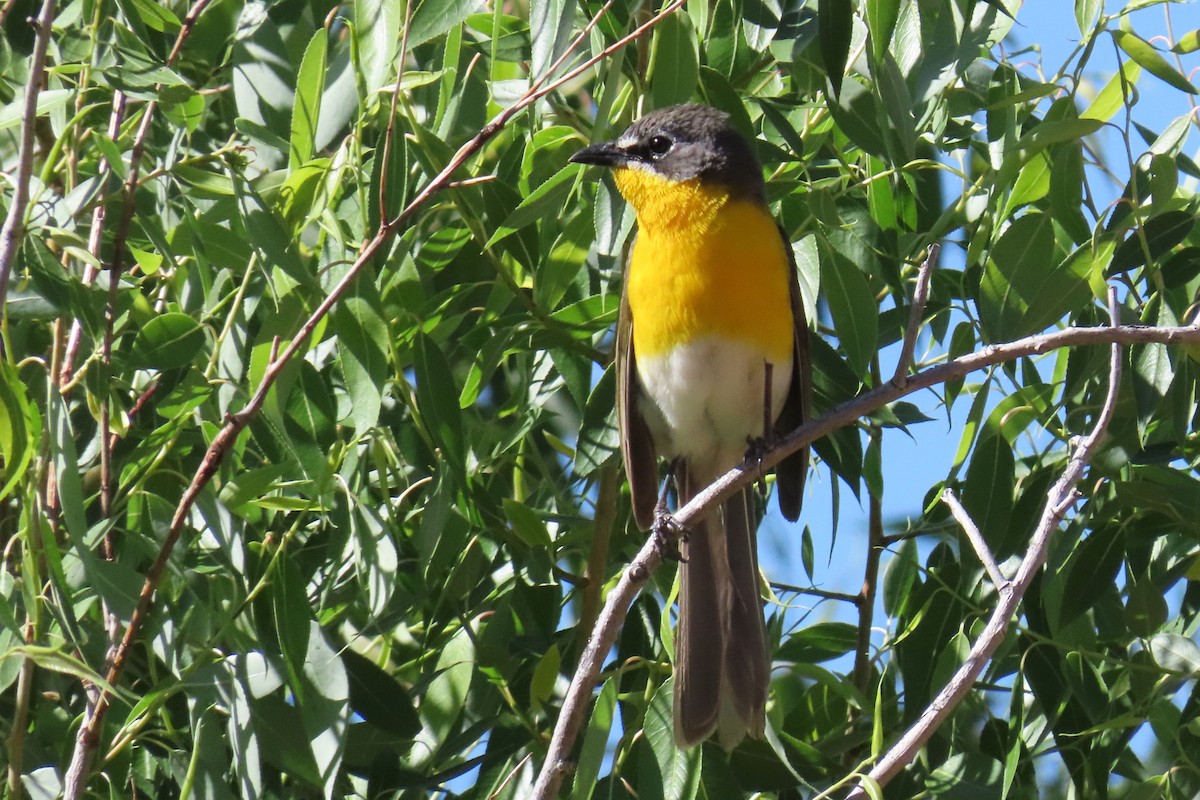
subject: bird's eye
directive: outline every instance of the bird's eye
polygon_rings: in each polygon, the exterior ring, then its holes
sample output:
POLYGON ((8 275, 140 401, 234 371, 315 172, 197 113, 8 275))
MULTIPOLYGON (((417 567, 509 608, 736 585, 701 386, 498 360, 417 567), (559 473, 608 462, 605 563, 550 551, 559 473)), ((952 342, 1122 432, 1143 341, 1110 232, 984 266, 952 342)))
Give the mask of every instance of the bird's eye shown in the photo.
POLYGON ((648 151, 652 157, 657 158, 667 153, 671 148, 673 143, 667 136, 661 135, 654 135, 647 142, 648 151))

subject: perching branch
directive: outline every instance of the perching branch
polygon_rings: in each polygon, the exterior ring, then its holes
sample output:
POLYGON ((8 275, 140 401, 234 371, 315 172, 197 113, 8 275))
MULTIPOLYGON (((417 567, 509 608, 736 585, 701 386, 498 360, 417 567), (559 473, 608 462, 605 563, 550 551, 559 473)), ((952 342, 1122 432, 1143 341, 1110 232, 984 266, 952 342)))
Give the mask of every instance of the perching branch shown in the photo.
POLYGON ((29 183, 31 179, 36 138, 37 103, 44 78, 46 56, 55 12, 55 0, 44 0, 38 18, 30 21, 35 30, 34 48, 30 60, 22 113, 18 162, 13 178, 14 192, 9 205, 8 215, 0 232, 0 320, 7 315, 7 295, 12 265, 23 238, 25 217, 29 201, 29 183))
MULTIPOLYGON (((210 482, 241 432, 261 409, 269 392, 284 369, 306 344, 312 333, 353 283, 366 264, 370 263, 396 233, 436 194, 446 188, 459 168, 475 155, 517 115, 547 95, 650 30, 668 16, 683 6, 685 0, 674 0, 649 20, 621 39, 587 59, 551 83, 539 78, 517 102, 502 111, 457 151, 442 170, 426 184, 396 217, 381 224, 373 237, 364 245, 357 258, 280 353, 273 353, 252 397, 241 410, 227 415, 224 425, 208 447, 192 480, 180 499, 158 554, 146 575, 133 613, 122 638, 109 652, 106 679, 109 686, 116 686, 120 680, 130 651, 148 614, 160 580, 199 495, 210 482)), ((65 797, 70 800, 82 797, 103 721, 111 702, 108 692, 100 691, 93 706, 88 709, 78 731, 75 751, 65 781, 65 797)), ((606 10, 606 5, 586 26, 583 34, 573 42, 568 52, 579 46, 606 10)), ((657 561, 644 570, 647 576, 657 561)), ((210 0, 198 0, 197 5, 206 4, 210 0)), ((549 71, 557 69, 561 59, 549 71)))
MULTIPOLYGON (((797 428, 761 455, 727 472, 698 494, 673 516, 675 521, 684 527, 762 476, 788 455, 900 398, 984 368, 1057 349, 1102 344, 1116 345, 1200 343, 1200 326, 1145 327, 1112 325, 1103 327, 1073 327, 988 347, 912 374, 903 385, 887 383, 843 403, 797 428)), ((549 800, 572 768, 569 757, 606 655, 612 648, 630 603, 653 569, 661 563, 651 536, 626 570, 617 587, 610 594, 567 691, 534 794, 536 800, 549 800)), ((1064 479, 1071 478, 1069 488, 1073 488, 1093 452, 1111 413, 1111 396, 1092 436, 1080 446, 1051 497, 1055 498, 1064 479)), ((1002 605, 1019 584, 1022 593, 1040 562, 1033 564, 1027 558, 1007 593, 1002 592, 1002 605)), ((1047 504, 1058 511, 1059 520, 1067 508, 1060 502, 1047 504)), ((1044 518, 1038 532, 1053 522, 1044 518)))
MULTIPOLYGON (((1014 580, 998 585, 1000 598, 983 632, 973 645, 967 658, 957 672, 924 711, 921 717, 877 763, 868 775, 877 785, 883 786, 908 765, 938 728, 952 713, 973 686, 992 655, 1002 642, 1011 620, 1032 580, 1044 564, 1052 535, 1059 527, 1067 510, 1079 496, 1076 487, 1103 439, 1117 402, 1121 370, 1121 348, 1115 341, 1111 348, 1108 394, 1091 431, 1078 442, 1065 469, 1050 491, 1038 524, 1014 580)), ((1116 331, 1119 318, 1115 290, 1109 289, 1109 307, 1112 330, 1116 331)), ((864 798, 869 795, 860 783, 847 798, 864 798)))

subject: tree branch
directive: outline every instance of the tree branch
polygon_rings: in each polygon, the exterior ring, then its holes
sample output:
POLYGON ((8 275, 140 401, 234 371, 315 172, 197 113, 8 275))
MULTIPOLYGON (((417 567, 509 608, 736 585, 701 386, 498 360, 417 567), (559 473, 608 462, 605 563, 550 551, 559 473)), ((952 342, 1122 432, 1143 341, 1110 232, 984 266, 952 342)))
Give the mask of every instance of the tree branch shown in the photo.
MULTIPOLYGON (((986 347, 981 350, 912 374, 903 386, 887 383, 845 402, 794 430, 757 458, 749 460, 720 477, 674 515, 675 522, 684 527, 738 491, 762 477, 782 459, 810 443, 902 397, 986 367, 1062 348, 1102 344, 1119 345, 1158 343, 1169 344, 1200 343, 1200 326, 1123 326, 1113 325, 1104 327, 1074 327, 986 347)), ((551 798, 572 766, 568 758, 601 669, 602 658, 611 650, 630 604, 651 570, 661 563, 651 536, 627 569, 616 590, 610 593, 565 697, 533 797, 538 800, 551 798)), ((1071 478, 1074 485, 1095 448, 1094 442, 1077 450, 1064 476, 1071 478)), ((1029 583, 1033 567, 1025 562, 1017 578, 1029 583)), ((1111 413, 1111 398, 1101 419, 1106 426, 1111 413)), ((1012 587, 1001 598, 1012 594, 1012 587)))
MULTIPOLYGON (((1066 468, 1051 489, 1039 521, 1015 579, 999 586, 1000 599, 987 624, 960 668, 924 711, 919 719, 879 761, 868 775, 879 787, 885 785, 911 762, 937 729, 953 712, 972 687, 1004 637, 1010 622, 1032 580, 1044 564, 1052 536, 1061 523, 1066 511, 1078 497, 1077 486, 1103 438, 1113 415, 1119 391, 1121 368, 1121 348, 1115 341, 1111 348, 1108 393, 1090 433, 1079 440, 1066 468)), ((1118 311, 1115 290, 1109 288, 1110 330, 1117 331, 1118 311)), ((847 800, 869 797, 861 782, 851 792, 847 800)))
POLYGON ((996 589, 1002 589, 1008 582, 999 568, 980 530, 952 489, 947 488, 943 493, 941 499, 950 509, 953 516, 963 529, 978 557, 985 568, 996 589))
POLYGON ((919 268, 901 353, 892 380, 894 384, 902 385, 906 382, 908 371, 913 364, 916 342, 921 326, 922 319, 928 298, 931 276, 936 264, 940 249, 940 245, 934 242, 929 248, 925 259, 919 268))
POLYGON ((29 65, 29 73, 26 85, 21 124, 20 145, 16 170, 13 176, 14 192, 3 227, 0 231, 0 320, 7 317, 7 295, 12 265, 24 235, 24 221, 29 201, 29 184, 32 173, 34 150, 36 146, 37 101, 43 83, 46 57, 55 11, 55 0, 44 0, 38 18, 30 21, 35 30, 35 42, 29 65))

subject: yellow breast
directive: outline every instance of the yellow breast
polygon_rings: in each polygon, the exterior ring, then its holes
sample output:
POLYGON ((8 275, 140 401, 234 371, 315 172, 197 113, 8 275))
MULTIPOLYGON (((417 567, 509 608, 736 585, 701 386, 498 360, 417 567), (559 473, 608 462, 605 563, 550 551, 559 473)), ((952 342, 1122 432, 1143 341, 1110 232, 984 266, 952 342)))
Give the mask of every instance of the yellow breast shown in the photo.
POLYGON ((790 362, 793 344, 793 323, 787 273, 791 266, 776 224, 765 207, 753 199, 732 199, 724 188, 704 187, 698 180, 670 181, 642 170, 623 168, 614 173, 619 190, 636 210, 639 231, 630 260, 627 289, 634 326, 634 348, 639 355, 652 356, 704 337, 717 336, 753 346, 774 364, 790 362))

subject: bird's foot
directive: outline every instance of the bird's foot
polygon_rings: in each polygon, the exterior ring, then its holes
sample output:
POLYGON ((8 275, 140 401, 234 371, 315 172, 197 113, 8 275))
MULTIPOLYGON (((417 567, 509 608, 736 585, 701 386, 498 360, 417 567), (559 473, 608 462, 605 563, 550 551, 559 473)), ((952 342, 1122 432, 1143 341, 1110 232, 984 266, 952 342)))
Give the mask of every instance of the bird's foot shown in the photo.
POLYGON ((687 541, 687 531, 666 508, 665 503, 660 503, 656 506, 654 520, 651 531, 654 538, 655 547, 663 559, 682 563, 686 561, 681 552, 680 543, 687 541))

